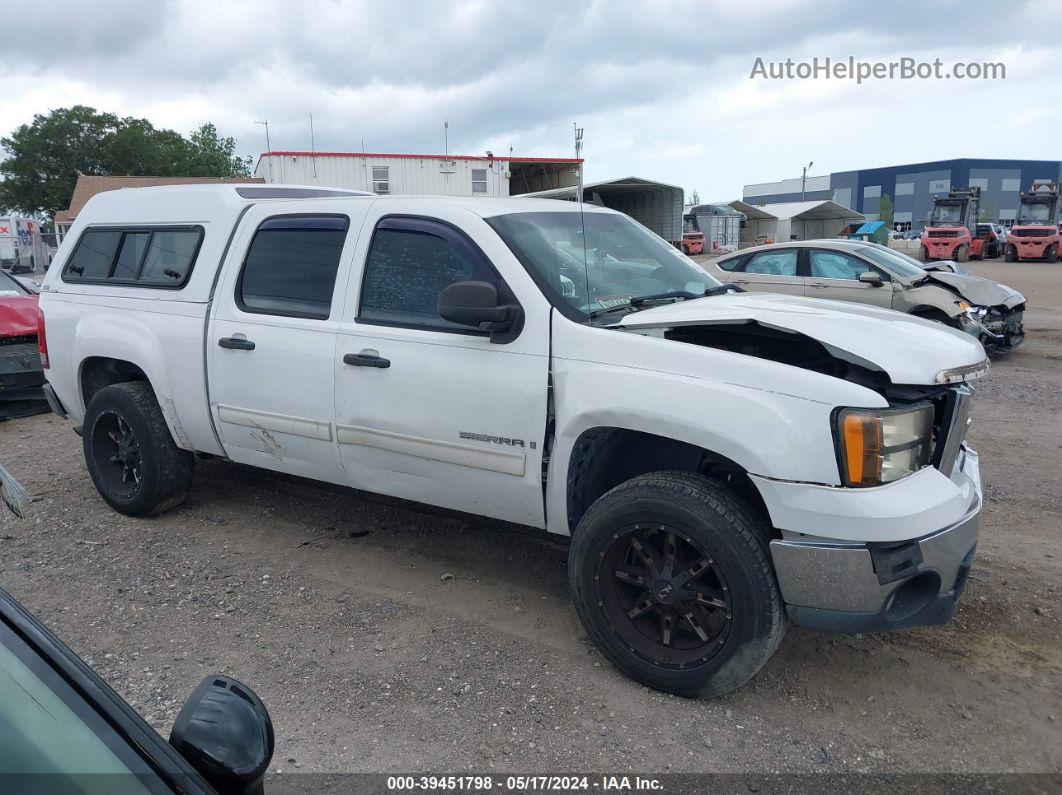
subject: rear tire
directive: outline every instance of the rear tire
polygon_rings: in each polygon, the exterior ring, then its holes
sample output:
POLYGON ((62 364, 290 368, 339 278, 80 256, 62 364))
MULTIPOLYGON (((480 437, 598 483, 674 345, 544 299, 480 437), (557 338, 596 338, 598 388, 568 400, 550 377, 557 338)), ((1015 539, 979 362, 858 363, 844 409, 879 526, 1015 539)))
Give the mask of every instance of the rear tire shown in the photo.
POLYGON ((147 383, 139 381, 116 384, 101 389, 91 399, 85 416, 82 435, 84 455, 90 476, 103 499, 118 512, 132 516, 148 516, 171 509, 184 501, 190 488, 193 471, 193 454, 176 446, 151 388, 147 383))
POLYGON ((920 250, 920 257, 923 262, 929 262, 930 260, 928 249, 926 246, 922 246, 920 250))
POLYGON ((1005 251, 1005 261, 1009 263, 1017 262, 1018 260, 1017 251, 1015 246, 1011 245, 1007 245, 1005 251))
POLYGON ((605 656, 624 673, 649 687, 682 696, 719 695, 734 690, 752 678, 775 652, 786 630, 785 612, 770 559, 766 526, 753 510, 719 484, 703 476, 682 472, 657 472, 636 477, 612 489, 593 504, 577 525, 569 555, 569 581, 576 609, 588 633, 605 656))
POLYGON ((1046 254, 1045 259, 1046 263, 1056 263, 1058 260, 1058 248, 1057 244, 1050 246, 1046 254))
POLYGON ((965 245, 960 245, 956 251, 955 256, 955 261, 962 263, 969 261, 970 255, 970 248, 965 245))

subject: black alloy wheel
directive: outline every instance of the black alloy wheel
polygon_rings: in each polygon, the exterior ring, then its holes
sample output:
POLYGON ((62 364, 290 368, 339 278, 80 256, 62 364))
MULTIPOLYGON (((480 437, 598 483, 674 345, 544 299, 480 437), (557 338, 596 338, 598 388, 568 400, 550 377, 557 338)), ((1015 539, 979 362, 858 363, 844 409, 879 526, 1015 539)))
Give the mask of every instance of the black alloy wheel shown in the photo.
POLYGON ((728 585, 711 555, 698 543, 675 528, 662 524, 650 525, 634 524, 616 533, 612 542, 601 552, 596 583, 600 606, 617 636, 631 652, 658 666, 680 668, 690 664, 706 662, 718 653, 728 638, 732 616, 728 585))
POLYGON ((140 444, 128 422, 119 414, 112 410, 103 411, 92 429, 93 437, 92 450, 98 470, 115 496, 124 499, 132 498, 140 488, 143 478, 143 460, 140 444))

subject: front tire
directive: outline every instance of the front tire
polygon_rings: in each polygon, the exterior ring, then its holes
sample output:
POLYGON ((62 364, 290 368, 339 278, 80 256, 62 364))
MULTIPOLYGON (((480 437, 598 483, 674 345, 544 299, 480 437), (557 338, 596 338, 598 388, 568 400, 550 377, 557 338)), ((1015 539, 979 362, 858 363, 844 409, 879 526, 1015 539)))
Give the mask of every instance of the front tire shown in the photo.
POLYGON ((569 553, 569 581, 577 611, 587 632, 605 656, 624 673, 652 688, 682 696, 719 695, 734 690, 752 678, 774 653, 784 634, 787 621, 768 552, 767 528, 754 511, 719 484, 703 476, 682 472, 658 472, 636 477, 609 491, 590 507, 577 526, 569 553))
POLYGON ((94 395, 87 408, 82 431, 83 449, 89 474, 103 499, 118 512, 132 516, 148 516, 171 509, 184 501, 190 488, 193 471, 193 453, 176 447, 151 387, 146 382, 128 382, 104 387, 94 395))

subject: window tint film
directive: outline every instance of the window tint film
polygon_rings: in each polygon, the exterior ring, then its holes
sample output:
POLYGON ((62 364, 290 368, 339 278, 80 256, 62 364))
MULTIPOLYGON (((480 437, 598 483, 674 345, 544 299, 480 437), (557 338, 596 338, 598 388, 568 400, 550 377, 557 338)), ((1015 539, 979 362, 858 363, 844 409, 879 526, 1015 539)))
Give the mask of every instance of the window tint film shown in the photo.
POLYGON ((860 274, 872 269, 870 265, 862 261, 841 253, 823 250, 810 250, 810 272, 812 277, 834 279, 857 280, 860 274))
POLYGON ((84 233, 64 270, 64 274, 76 280, 107 279, 123 233, 118 230, 90 230, 84 233))
POLYGON ((140 277, 142 281, 170 284, 182 282, 190 270, 199 242, 199 232, 189 231, 158 231, 153 234, 145 257, 140 277))
POLYGON ((362 321, 468 332, 468 327, 452 323, 439 317, 437 310, 438 297, 443 289, 456 282, 469 280, 486 281, 500 287, 500 281, 491 266, 474 246, 462 235, 442 224, 416 219, 385 219, 376 229, 366 263, 359 316, 362 321))
POLYGON ((288 217, 267 220, 259 227, 248 251, 237 289, 238 304, 245 311, 268 314, 324 319, 329 316, 339 262, 348 226, 346 217, 288 217))
POLYGON ((796 248, 780 251, 764 252, 753 255, 747 263, 744 269, 745 273, 792 277, 797 276, 797 266, 798 252, 796 248))

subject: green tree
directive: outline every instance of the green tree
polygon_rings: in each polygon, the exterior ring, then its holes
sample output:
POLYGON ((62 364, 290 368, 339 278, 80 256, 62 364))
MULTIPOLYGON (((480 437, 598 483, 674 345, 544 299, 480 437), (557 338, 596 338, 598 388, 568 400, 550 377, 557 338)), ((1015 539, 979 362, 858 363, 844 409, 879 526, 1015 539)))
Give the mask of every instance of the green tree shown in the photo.
POLYGON ((894 220, 894 206, 891 196, 887 194, 883 194, 880 198, 879 205, 878 220, 886 222, 886 225, 891 228, 894 220))
POLYGON ((32 123, 22 125, 0 143, 7 157, 0 163, 0 208, 37 216, 52 217, 56 211, 67 207, 79 173, 93 175, 170 176, 249 176, 248 164, 236 155, 235 138, 220 136, 212 123, 203 124, 187 138, 172 130, 156 128, 146 119, 122 118, 84 106, 74 106, 36 115, 32 123))

